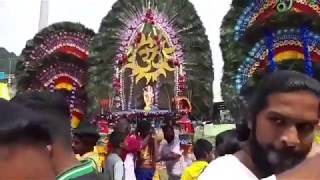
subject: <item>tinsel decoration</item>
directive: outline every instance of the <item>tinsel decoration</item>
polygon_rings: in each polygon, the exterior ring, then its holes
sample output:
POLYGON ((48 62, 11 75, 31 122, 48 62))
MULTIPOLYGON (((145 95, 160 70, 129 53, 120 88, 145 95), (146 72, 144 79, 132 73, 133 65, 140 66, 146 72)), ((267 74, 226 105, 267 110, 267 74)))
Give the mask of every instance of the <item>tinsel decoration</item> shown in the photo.
POLYGON ((120 119, 124 118, 131 122, 139 121, 141 120, 160 121, 167 121, 180 118, 187 113, 182 111, 183 112, 173 112, 162 110, 157 111, 155 112, 145 113, 143 110, 139 111, 135 110, 137 111, 125 111, 109 113, 107 115, 103 115, 103 116, 107 121, 108 122, 115 122, 120 119))
POLYGON ((302 26, 301 29, 301 37, 303 44, 304 59, 305 67, 305 73, 310 76, 312 77, 313 76, 313 72, 312 61, 309 50, 309 34, 308 27, 306 26, 302 26))
POLYGON ((21 59, 17 64, 16 72, 18 93, 25 91, 40 91, 44 90, 55 91, 63 91, 67 93, 67 97, 66 101, 69 103, 71 120, 71 125, 73 128, 77 128, 81 120, 85 117, 86 111, 87 99, 84 87, 87 82, 87 61, 89 54, 89 45, 95 33, 91 30, 78 23, 66 22, 62 22, 53 24, 45 28, 35 35, 33 39, 28 41, 21 55, 21 59))
POLYGON ((94 36, 94 32, 91 30, 78 23, 64 22, 56 23, 51 25, 37 33, 33 39, 27 42, 26 47, 22 50, 22 55, 24 58, 24 66, 26 70, 35 70, 39 66, 43 64, 42 60, 49 54, 58 53, 67 54, 74 57, 78 58, 80 60, 87 61, 89 53, 88 51, 90 42, 94 36))
POLYGON ((267 73, 277 69, 286 69, 304 72, 309 75, 312 74, 316 78, 320 78, 319 68, 320 56, 320 46, 319 42, 320 32, 320 5, 319 1, 307 0, 276 0, 272 1, 266 0, 249 0, 245 1, 237 0, 233 0, 231 9, 224 18, 221 28, 221 46, 224 62, 224 71, 223 80, 221 84, 223 98, 228 109, 230 109, 233 116, 237 121, 238 117, 237 112, 239 112, 236 100, 243 85, 250 81, 255 82, 267 73), (270 34, 268 39, 265 33, 267 31, 273 32, 272 41, 270 34), (302 33, 301 28, 304 24, 307 28, 307 32, 302 33))
POLYGON ((267 31, 266 34, 266 42, 268 50, 268 58, 269 64, 268 69, 269 67, 269 72, 273 72, 277 69, 274 56, 273 43, 273 35, 271 31, 267 31))

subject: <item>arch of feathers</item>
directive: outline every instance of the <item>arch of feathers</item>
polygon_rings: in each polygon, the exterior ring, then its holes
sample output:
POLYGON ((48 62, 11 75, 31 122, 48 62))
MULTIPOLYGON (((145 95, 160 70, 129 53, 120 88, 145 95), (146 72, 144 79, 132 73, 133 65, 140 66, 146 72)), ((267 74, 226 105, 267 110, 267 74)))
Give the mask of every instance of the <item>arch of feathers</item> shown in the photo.
POLYGON ((87 62, 89 54, 89 44, 95 34, 93 31, 78 23, 68 22, 60 22, 51 25, 43 29, 38 33, 31 40, 27 41, 26 45, 22 52, 21 57, 16 66, 17 88, 19 94, 26 91, 62 91, 66 93, 68 103, 70 108, 71 124, 72 128, 77 128, 81 120, 85 119, 86 112, 87 100, 86 93, 84 88, 87 82, 87 62))
POLYGON ((248 1, 233 0, 231 9, 224 18, 221 28, 221 48, 225 65, 224 66, 224 72, 222 84, 222 94, 227 106, 231 111, 235 119, 239 114, 239 103, 236 101, 242 88, 248 84, 255 84, 256 81, 266 74, 279 69, 285 69, 303 72, 317 79, 320 78, 319 64, 320 60, 319 31, 320 19, 320 2, 312 0, 246 0, 248 1))
POLYGON ((100 28, 98 33, 91 44, 89 62, 89 81, 86 89, 88 93, 90 103, 89 108, 89 112, 94 113, 98 110, 102 100, 111 99, 113 111, 126 111, 136 109, 143 109, 143 89, 150 85, 155 93, 155 108, 160 111, 164 109, 172 110, 171 101, 174 97, 180 96, 184 96, 190 99, 193 109, 192 113, 200 118, 209 116, 209 112, 212 104, 212 87, 213 75, 211 53, 208 39, 201 21, 192 4, 187 0, 136 0, 132 1, 122 0, 118 0, 113 6, 111 11, 102 20, 100 28))

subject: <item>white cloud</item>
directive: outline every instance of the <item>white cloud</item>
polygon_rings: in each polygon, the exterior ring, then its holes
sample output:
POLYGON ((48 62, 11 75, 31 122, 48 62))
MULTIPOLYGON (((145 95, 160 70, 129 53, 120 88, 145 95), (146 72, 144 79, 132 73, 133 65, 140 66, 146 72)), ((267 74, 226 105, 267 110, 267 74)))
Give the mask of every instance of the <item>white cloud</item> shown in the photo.
POLYGON ((5 1, 1 1, 0 12, 0 45, 17 54, 20 54, 27 40, 32 38, 37 31, 38 22, 39 16, 39 11, 37 10, 40 6, 40 1, 36 0, 25 1, 21 0, 10 0, 5 1))
POLYGON ((67 0, 69 1, 61 0, 50 1, 49 19, 49 23, 51 23, 63 21, 67 21, 80 22, 86 26, 93 29, 97 32, 101 22, 102 18, 106 16, 108 11, 110 10, 115 0, 67 0))
POLYGON ((220 85, 223 72, 223 61, 222 56, 219 45, 220 41, 220 28, 222 20, 224 16, 230 8, 231 0, 216 1, 210 0, 191 0, 195 7, 206 29, 206 32, 210 41, 211 51, 212 49, 212 55, 214 70, 214 81, 213 85, 214 99, 215 102, 219 102, 222 101, 221 93, 221 89, 220 85))

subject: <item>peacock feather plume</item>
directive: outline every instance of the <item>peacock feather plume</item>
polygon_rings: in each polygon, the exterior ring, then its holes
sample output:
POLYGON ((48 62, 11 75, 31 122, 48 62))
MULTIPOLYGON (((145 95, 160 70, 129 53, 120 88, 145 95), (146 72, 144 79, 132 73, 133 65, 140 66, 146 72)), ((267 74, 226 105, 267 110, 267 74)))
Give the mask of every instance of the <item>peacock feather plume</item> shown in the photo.
POLYGON ((138 108, 143 108, 143 99, 142 90, 145 86, 150 85, 155 89, 156 102, 155 103, 159 109, 170 109, 173 97, 178 96, 189 96, 194 110, 193 113, 198 116, 207 116, 212 104, 212 87, 213 75, 211 53, 208 39, 201 21, 192 4, 187 0, 118 0, 113 6, 111 11, 103 19, 98 33, 95 37, 91 45, 90 51, 89 70, 90 75, 87 88, 90 101, 90 112, 95 112, 98 108, 100 100, 105 98, 113 99, 115 110, 128 110, 138 108))
POLYGON ((236 119, 239 109, 239 103, 235 101, 242 88, 248 84, 252 84, 266 74, 279 69, 286 69, 300 71, 305 73, 315 78, 320 78, 319 68, 320 56, 319 32, 320 19, 319 2, 311 0, 249 0, 244 2, 239 0, 233 0, 230 10, 224 18, 221 28, 221 46, 224 62, 224 72, 222 84, 222 95, 227 105, 236 119))
POLYGON ((57 91, 64 91, 69 95, 67 100, 70 106, 72 127, 76 128, 85 115, 86 111, 86 94, 84 88, 87 82, 87 71, 88 67, 87 62, 89 54, 89 45, 94 35, 93 31, 78 23, 64 22, 52 24, 35 35, 33 39, 28 41, 25 48, 23 50, 21 56, 22 57, 17 64, 16 71, 18 93, 26 91, 40 91, 44 90, 57 91))

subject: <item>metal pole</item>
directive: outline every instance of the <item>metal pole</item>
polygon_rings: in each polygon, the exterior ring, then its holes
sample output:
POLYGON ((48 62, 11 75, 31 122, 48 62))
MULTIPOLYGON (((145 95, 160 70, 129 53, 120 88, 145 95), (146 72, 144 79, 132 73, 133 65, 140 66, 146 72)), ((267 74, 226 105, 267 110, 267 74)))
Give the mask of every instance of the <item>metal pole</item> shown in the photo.
POLYGON ((39 31, 47 26, 48 26, 48 22, 49 10, 49 0, 41 0, 40 11, 39 23, 38 28, 39 31))

